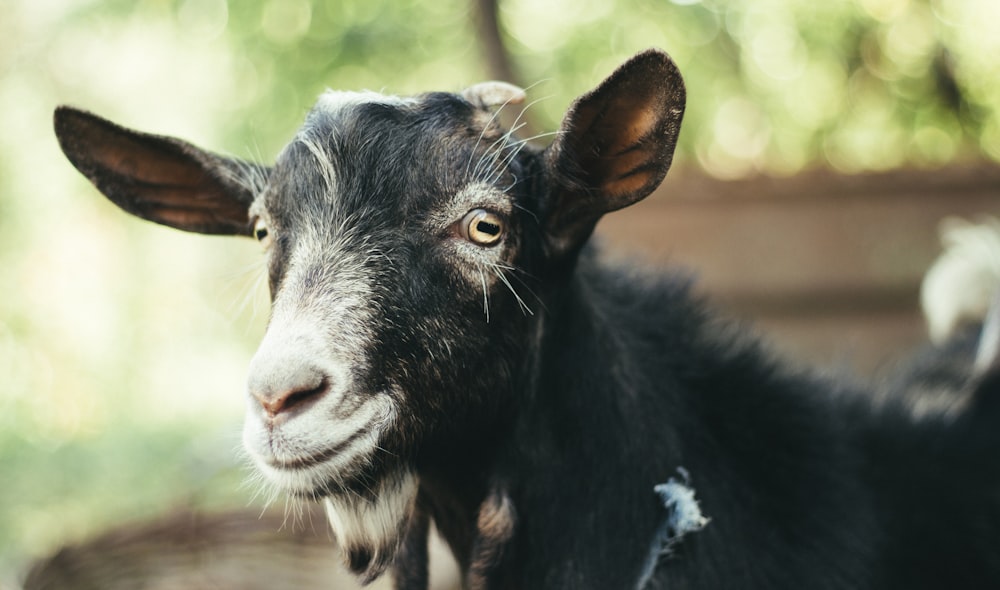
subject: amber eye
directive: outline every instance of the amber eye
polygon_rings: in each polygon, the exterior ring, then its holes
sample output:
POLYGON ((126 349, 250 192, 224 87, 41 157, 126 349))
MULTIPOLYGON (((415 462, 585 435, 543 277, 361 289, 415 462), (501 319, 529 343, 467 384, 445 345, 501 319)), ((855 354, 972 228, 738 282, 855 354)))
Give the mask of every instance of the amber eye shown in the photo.
POLYGON ((480 246, 489 247, 498 244, 504 235, 504 221, 498 214, 482 209, 475 209, 466 214, 460 225, 462 236, 466 239, 480 246))
POLYGON ((269 230, 264 220, 258 217, 254 224, 253 235, 261 244, 266 249, 269 247, 272 241, 269 230))

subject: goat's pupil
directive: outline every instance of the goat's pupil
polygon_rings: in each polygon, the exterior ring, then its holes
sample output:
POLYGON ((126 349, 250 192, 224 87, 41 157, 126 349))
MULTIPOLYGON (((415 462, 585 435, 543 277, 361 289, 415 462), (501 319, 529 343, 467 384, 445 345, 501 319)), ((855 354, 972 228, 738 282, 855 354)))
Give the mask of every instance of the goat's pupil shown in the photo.
POLYGON ((499 215, 483 209, 473 209, 461 221, 462 226, 460 230, 462 237, 480 246, 487 247, 497 244, 503 235, 503 222, 499 215))
POLYGON ((500 232, 500 228, 498 224, 491 223, 487 221, 481 220, 477 222, 477 231, 487 234, 491 236, 497 236, 500 232))

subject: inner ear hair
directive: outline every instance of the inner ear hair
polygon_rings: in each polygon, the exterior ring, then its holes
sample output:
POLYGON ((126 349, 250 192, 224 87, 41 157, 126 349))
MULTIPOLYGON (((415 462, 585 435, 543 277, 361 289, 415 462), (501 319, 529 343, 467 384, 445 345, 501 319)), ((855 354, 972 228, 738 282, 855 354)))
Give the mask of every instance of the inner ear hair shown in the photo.
POLYGON ((55 135, 70 162, 114 203, 129 213, 154 222, 187 231, 210 234, 251 235, 248 209, 270 172, 266 167, 213 154, 179 139, 134 131, 82 110, 61 106, 54 113, 55 135))

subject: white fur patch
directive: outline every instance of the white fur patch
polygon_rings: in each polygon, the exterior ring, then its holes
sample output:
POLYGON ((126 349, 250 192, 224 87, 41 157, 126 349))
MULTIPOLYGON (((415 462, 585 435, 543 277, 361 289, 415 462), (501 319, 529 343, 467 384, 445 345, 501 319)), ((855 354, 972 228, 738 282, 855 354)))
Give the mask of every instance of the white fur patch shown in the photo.
POLYGON ((333 243, 319 238, 314 232, 303 231, 288 263, 284 284, 275 301, 270 324, 250 367, 250 388, 259 391, 279 391, 303 382, 302 374, 322 375, 328 389, 302 411, 270 417, 253 397, 249 397, 243 437, 245 449, 267 481, 283 491, 308 496, 326 489, 332 492, 362 469, 380 451, 379 443, 386 431, 394 426, 397 413, 391 394, 383 391, 368 391, 360 386, 368 366, 366 352, 372 341, 372 278, 365 268, 365 257, 373 254, 350 250, 346 231, 339 232, 333 243), (307 286, 311 281, 325 287, 312 292, 307 286))
POLYGON ((941 223, 941 238, 944 250, 925 275, 921 290, 921 303, 932 341, 939 343, 946 341, 966 323, 978 323, 984 320, 993 300, 1000 288, 1000 220, 988 217, 978 224, 955 218, 948 218, 941 223))
POLYGON ((296 136, 295 141, 303 145, 313 156, 324 180, 325 185, 325 193, 329 199, 333 198, 336 192, 336 175, 333 163, 329 154, 324 148, 321 141, 308 132, 303 131, 296 136))
POLYGON ((339 545, 347 552, 363 549, 371 556, 367 569, 359 573, 363 581, 370 581, 381 575, 391 563, 403 540, 403 533, 413 512, 417 495, 418 481, 412 473, 406 471, 385 477, 371 498, 348 495, 327 497, 324 501, 329 522, 339 545))
POLYGON ((318 490, 326 489, 346 482, 358 468, 372 459, 379 451, 379 442, 382 435, 394 422, 394 412, 387 396, 380 395, 363 405, 344 420, 330 420, 325 412, 317 412, 315 416, 306 413, 277 427, 269 427, 249 411, 244 428, 244 447, 264 479, 282 491, 308 497, 318 490))
POLYGON ((708 519, 702 513, 693 489, 671 478, 667 483, 655 486, 654 490, 662 499, 665 507, 670 513, 667 523, 669 528, 673 533, 672 538, 676 539, 688 533, 700 530, 708 523, 708 519))
POLYGON ((684 536, 702 529, 709 523, 709 519, 703 515, 694 491, 689 485, 689 475, 684 468, 677 468, 683 482, 671 477, 666 483, 655 485, 654 492, 660 497, 668 516, 658 529, 637 585, 637 590, 643 590, 652 578, 660 558, 669 555, 684 536))
POLYGON ((416 99, 384 94, 372 91, 341 91, 329 89, 321 94, 316 103, 314 108, 331 113, 353 106, 366 103, 383 104, 393 106, 404 106, 414 103, 416 99))

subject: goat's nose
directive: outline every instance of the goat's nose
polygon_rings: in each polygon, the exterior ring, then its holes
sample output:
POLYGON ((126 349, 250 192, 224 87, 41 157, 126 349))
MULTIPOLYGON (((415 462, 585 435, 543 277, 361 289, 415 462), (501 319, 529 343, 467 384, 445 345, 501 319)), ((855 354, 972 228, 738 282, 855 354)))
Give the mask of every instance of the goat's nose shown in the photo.
POLYGON ((259 404, 262 409, 272 418, 296 408, 302 408, 307 402, 314 401, 323 395, 330 388, 330 379, 325 373, 314 367, 293 362, 275 365, 268 370, 252 371, 248 384, 249 393, 259 404))

